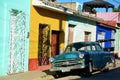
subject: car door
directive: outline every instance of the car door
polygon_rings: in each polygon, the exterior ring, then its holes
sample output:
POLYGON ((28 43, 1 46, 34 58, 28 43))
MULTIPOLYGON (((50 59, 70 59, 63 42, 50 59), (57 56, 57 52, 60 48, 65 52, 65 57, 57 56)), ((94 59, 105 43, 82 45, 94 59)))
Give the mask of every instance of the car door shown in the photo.
POLYGON ((108 53, 107 55, 106 53, 103 49, 99 44, 94 45, 96 46, 96 50, 98 53, 99 57, 99 61, 98 68, 102 68, 106 66, 107 60, 108 53))
POLYGON ((91 44, 91 48, 90 57, 92 61, 93 65, 93 68, 98 69, 103 67, 103 61, 102 63, 103 59, 103 51, 99 45, 97 44, 91 44))

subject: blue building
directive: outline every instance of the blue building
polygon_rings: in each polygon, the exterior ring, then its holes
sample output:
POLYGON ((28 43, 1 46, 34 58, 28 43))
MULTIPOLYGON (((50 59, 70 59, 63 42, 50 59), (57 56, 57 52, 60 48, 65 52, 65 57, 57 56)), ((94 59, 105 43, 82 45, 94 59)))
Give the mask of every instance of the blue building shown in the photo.
POLYGON ((114 45, 115 35, 116 27, 112 25, 109 24, 109 22, 107 23, 99 23, 97 24, 96 35, 96 41, 99 41, 100 42, 102 47, 106 49, 114 49, 114 45))
POLYGON ((27 34, 29 30, 29 7, 30 1, 28 0, 0 0, 0 11, 1 9, 0 16, 0 47, 0 76, 8 74, 12 74, 27 71, 28 69, 28 41, 27 34))

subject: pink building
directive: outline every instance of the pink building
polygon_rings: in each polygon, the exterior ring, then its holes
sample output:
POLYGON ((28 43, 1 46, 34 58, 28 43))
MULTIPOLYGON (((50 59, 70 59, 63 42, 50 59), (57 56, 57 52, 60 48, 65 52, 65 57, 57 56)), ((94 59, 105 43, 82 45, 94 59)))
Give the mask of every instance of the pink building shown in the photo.
POLYGON ((114 22, 120 23, 120 12, 100 12, 96 13, 96 16, 104 19, 104 20, 111 21, 116 21, 114 22))

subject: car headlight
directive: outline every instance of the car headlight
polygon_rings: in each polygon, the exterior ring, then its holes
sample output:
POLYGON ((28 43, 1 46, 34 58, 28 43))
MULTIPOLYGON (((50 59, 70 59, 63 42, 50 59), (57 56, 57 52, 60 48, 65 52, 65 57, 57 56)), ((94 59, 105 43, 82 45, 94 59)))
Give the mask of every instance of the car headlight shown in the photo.
POLYGON ((52 63, 54 60, 54 58, 50 58, 49 61, 52 63))
POLYGON ((79 58, 83 58, 84 56, 85 55, 80 53, 79 56, 79 58))

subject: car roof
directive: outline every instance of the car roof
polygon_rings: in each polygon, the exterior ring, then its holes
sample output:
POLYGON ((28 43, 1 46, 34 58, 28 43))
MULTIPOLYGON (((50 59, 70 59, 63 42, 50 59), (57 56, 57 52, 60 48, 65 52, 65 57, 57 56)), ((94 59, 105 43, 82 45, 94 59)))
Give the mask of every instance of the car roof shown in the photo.
POLYGON ((77 42, 69 44, 68 46, 81 45, 87 45, 94 44, 98 44, 98 42, 89 41, 86 41, 82 42, 77 42))

